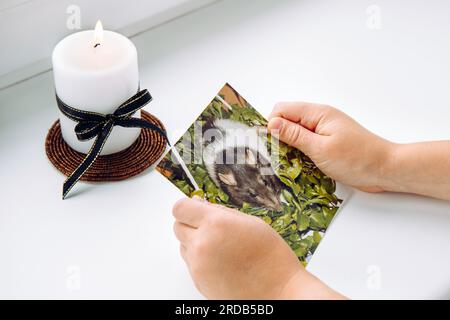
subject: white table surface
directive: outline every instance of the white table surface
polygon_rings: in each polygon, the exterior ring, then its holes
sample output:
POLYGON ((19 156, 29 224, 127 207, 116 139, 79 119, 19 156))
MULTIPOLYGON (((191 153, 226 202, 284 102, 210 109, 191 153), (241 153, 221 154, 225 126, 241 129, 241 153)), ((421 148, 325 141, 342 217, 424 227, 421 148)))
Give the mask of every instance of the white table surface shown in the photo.
MULTIPOLYGON (((225 82, 229 82, 266 116, 278 100, 302 100, 324 102, 339 107, 376 133, 398 142, 450 138, 450 44, 450 1, 375 1, 381 10, 381 30, 373 30, 366 27, 368 1, 291 1, 269 0, 249 1, 227 0, 161 26, 133 38, 139 52, 142 87, 149 88, 155 99, 146 109, 154 113, 166 124, 173 141, 179 137, 225 82)), ((44 139, 48 129, 57 116, 51 73, 47 73, 0 92, 0 298, 201 298, 194 287, 178 251, 178 244, 172 232, 171 206, 182 194, 154 170, 124 182, 99 184, 78 183, 71 199, 62 201, 60 192, 64 178, 47 160, 44 149, 44 139)), ((354 192, 332 224, 308 268, 331 286, 352 298, 450 298, 450 203, 416 196, 391 194, 369 194, 354 192)))

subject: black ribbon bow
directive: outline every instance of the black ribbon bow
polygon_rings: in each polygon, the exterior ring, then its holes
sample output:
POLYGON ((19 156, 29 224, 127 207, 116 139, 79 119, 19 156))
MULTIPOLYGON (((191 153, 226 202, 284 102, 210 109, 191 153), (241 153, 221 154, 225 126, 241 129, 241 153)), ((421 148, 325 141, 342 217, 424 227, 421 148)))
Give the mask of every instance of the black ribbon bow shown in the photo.
POLYGON ((77 122, 75 129, 76 136, 81 142, 95 138, 94 142, 86 157, 71 175, 64 181, 62 198, 64 199, 72 188, 95 161, 100 154, 114 126, 134 128, 144 128, 152 130, 160 134, 169 143, 166 133, 162 129, 146 120, 132 117, 135 112, 142 108, 153 99, 147 89, 140 91, 123 103, 111 114, 104 115, 99 113, 81 110, 76 109, 66 104, 56 95, 57 104, 60 111, 70 119, 77 122))

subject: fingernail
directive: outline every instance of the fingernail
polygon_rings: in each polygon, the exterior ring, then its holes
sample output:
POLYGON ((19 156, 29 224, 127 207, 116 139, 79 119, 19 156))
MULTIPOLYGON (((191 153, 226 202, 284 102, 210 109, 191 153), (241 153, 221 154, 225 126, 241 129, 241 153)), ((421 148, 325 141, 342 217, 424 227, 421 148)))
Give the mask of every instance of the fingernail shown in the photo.
POLYGON ((191 198, 198 201, 204 201, 204 199, 197 195, 195 195, 191 198))
POLYGON ((280 118, 274 118, 269 121, 268 126, 269 130, 281 130, 281 129, 283 125, 283 120, 280 118))

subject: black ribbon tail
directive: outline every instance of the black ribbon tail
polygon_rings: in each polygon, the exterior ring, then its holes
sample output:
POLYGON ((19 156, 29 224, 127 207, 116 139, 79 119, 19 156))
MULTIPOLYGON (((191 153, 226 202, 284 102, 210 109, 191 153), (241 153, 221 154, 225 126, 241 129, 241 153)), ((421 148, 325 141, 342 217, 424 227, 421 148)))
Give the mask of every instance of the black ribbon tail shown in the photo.
POLYGON ((90 150, 85 158, 72 174, 66 179, 63 185, 63 190, 62 199, 64 200, 69 192, 82 176, 90 167, 99 155, 102 149, 114 126, 112 122, 107 122, 103 127, 100 133, 95 140, 90 150))

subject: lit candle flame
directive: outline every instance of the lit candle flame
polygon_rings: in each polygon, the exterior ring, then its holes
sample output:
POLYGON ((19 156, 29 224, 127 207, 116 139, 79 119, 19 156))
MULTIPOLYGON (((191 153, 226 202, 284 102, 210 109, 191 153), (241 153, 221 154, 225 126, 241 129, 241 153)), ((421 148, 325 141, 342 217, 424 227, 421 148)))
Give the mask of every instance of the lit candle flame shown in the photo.
POLYGON ((94 48, 100 45, 103 41, 103 28, 102 24, 100 20, 98 20, 95 27, 94 34, 94 48))

